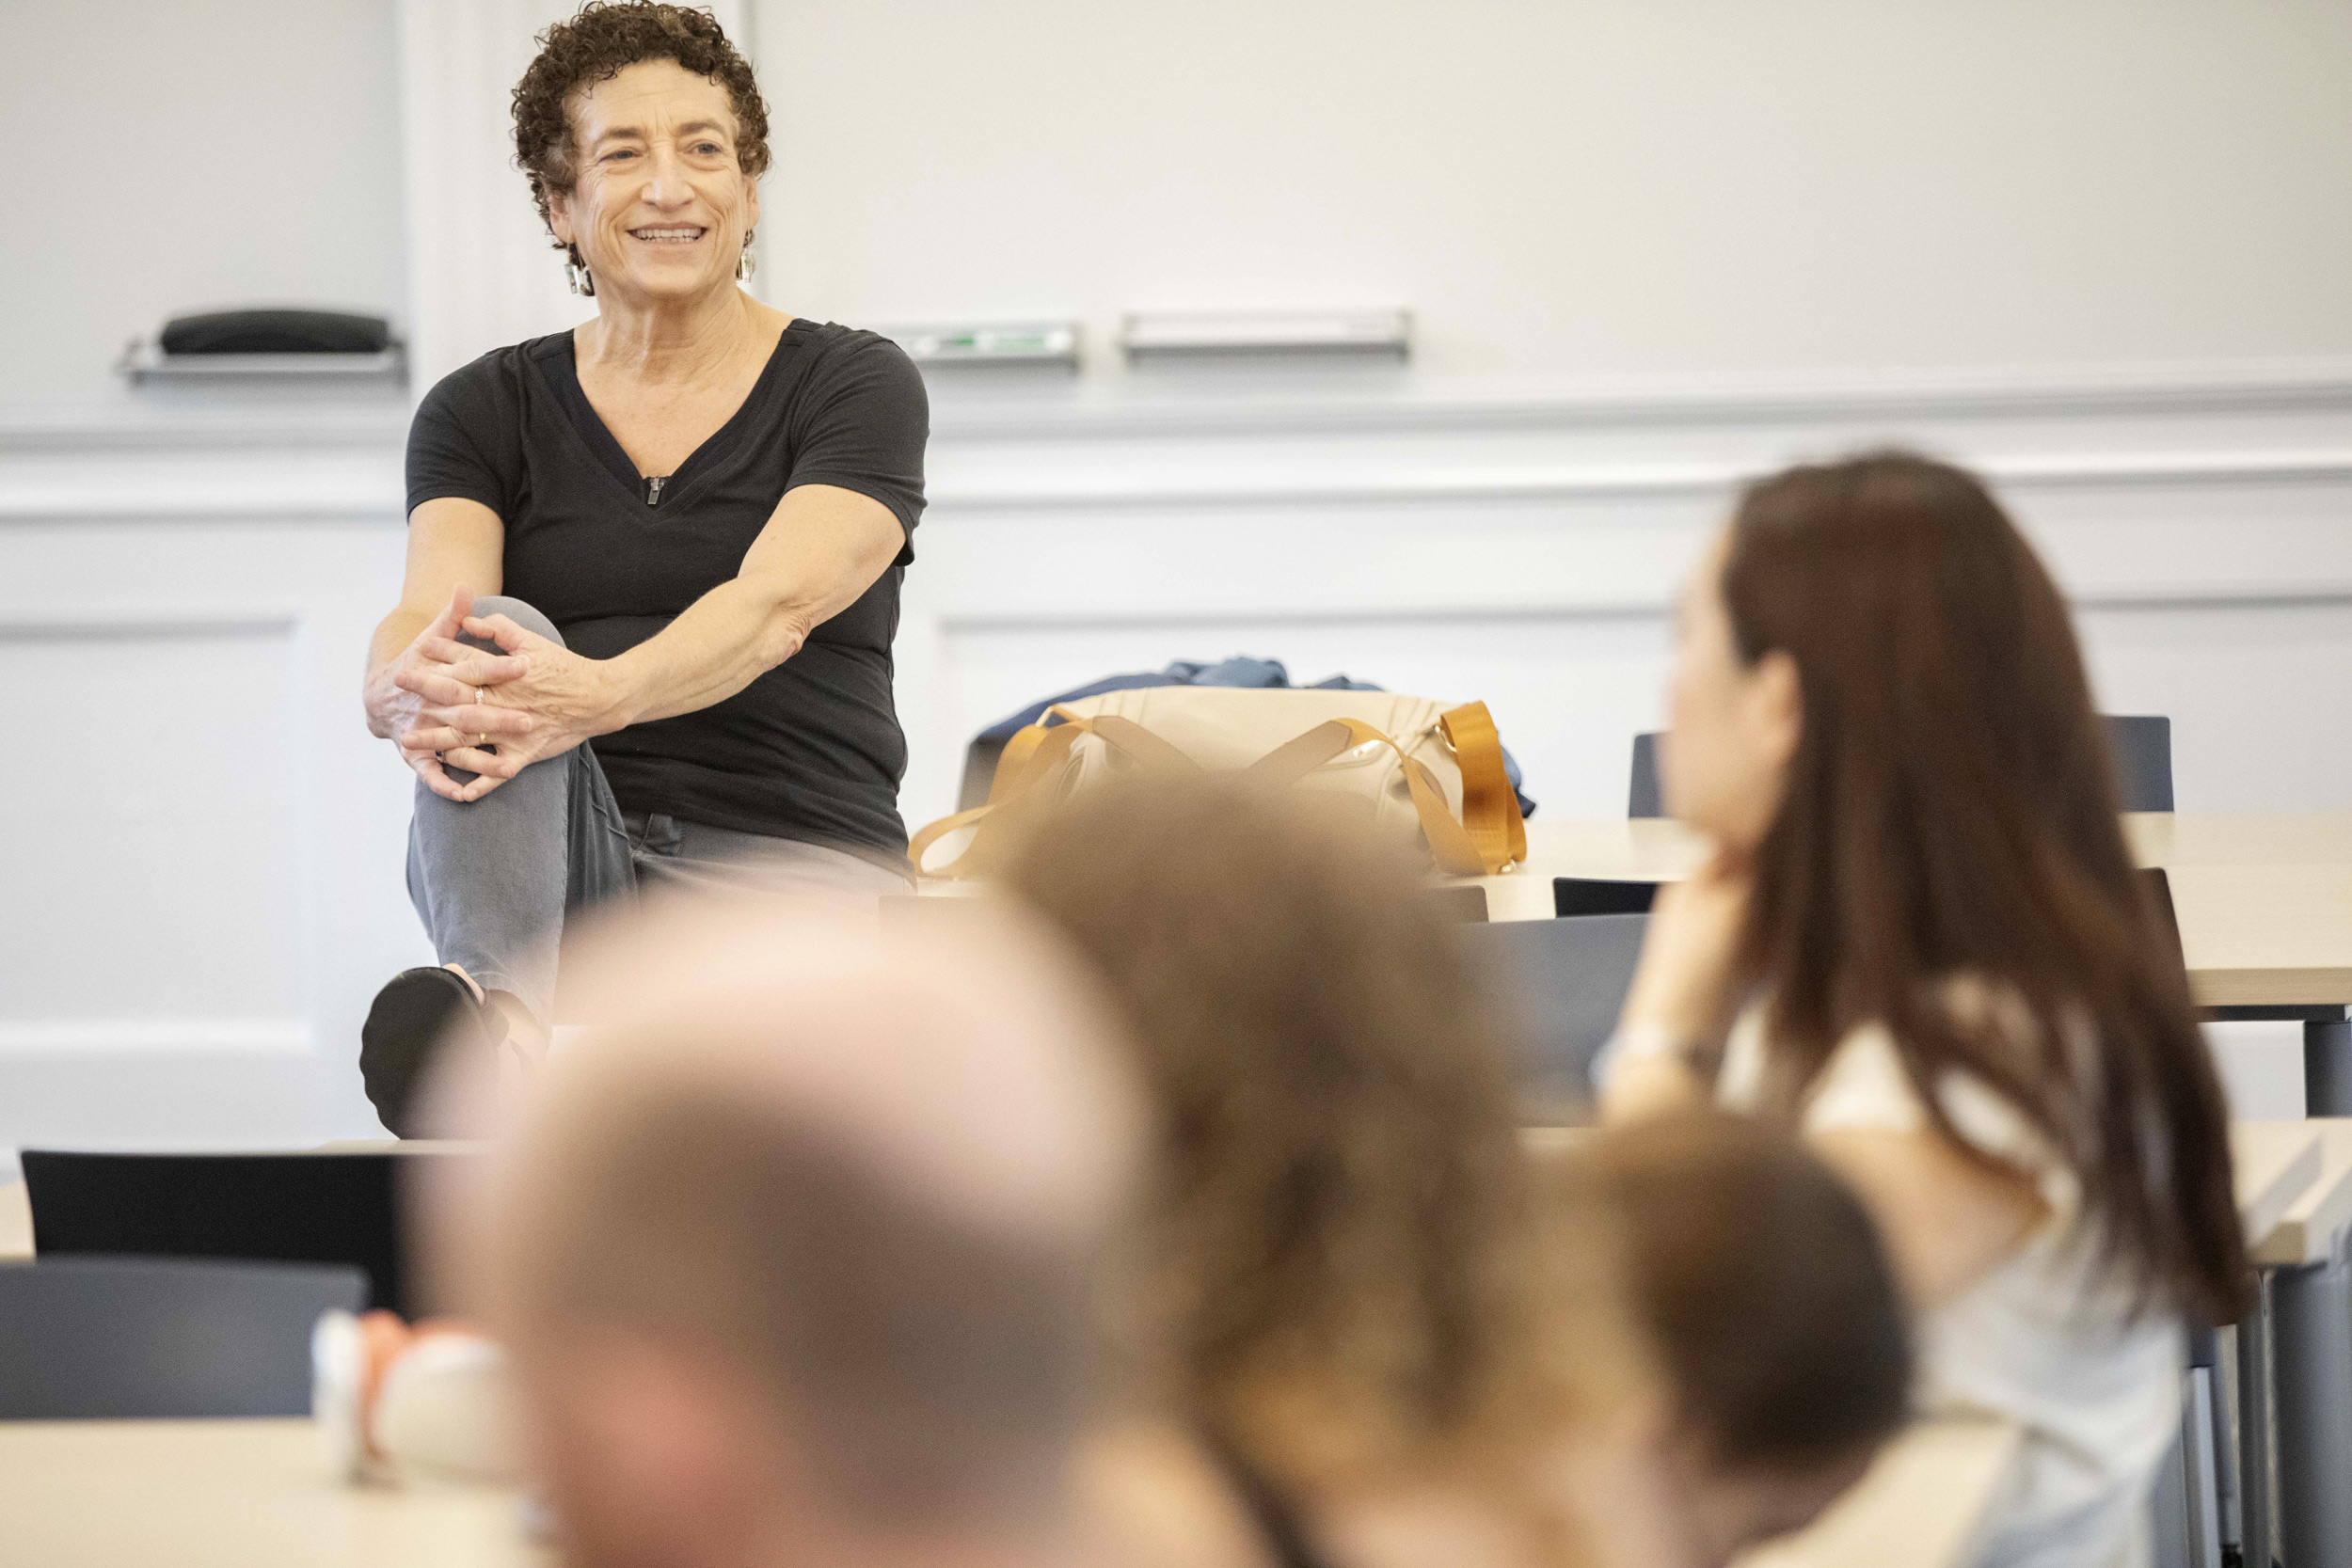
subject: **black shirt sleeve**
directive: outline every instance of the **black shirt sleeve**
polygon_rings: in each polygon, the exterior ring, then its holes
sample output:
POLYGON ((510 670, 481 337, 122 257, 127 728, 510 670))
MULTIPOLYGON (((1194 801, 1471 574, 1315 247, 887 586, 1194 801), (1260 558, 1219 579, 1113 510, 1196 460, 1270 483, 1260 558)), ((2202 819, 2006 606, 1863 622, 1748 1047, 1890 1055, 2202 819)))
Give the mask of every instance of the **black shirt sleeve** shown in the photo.
POLYGON ((426 500, 453 497, 474 499, 511 522, 523 469, 516 410, 507 405, 496 356, 488 356, 446 376, 424 397, 412 420, 405 456, 408 513, 426 500))
POLYGON ((914 560, 911 538, 925 507, 923 458, 928 436, 928 395, 919 371, 895 341, 864 332, 830 359, 811 387, 786 488, 819 483, 853 491, 880 502, 898 519, 910 541, 898 559, 900 565, 914 560))

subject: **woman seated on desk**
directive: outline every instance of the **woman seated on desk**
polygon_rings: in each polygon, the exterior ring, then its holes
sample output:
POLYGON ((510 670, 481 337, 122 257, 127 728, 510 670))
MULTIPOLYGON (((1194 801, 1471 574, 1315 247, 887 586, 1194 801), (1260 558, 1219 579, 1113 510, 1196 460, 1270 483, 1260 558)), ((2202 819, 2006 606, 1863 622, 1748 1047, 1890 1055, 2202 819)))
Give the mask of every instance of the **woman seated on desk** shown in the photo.
POLYGON ((407 569, 400 604, 376 631, 364 694, 369 723, 418 775, 407 885, 445 968, 407 971, 380 995, 363 1036, 362 1076, 388 1127, 408 1134, 410 1093, 426 1050, 444 1032, 477 1056, 541 1052, 552 1023, 557 944, 566 913, 647 886, 811 890, 858 900, 906 886, 905 836, 895 801, 906 749, 894 713, 890 645, 912 531, 920 516, 928 405, 918 373, 896 346, 869 333, 794 318, 744 293, 767 160, 766 111, 750 69, 707 12, 659 3, 593 5, 549 31, 514 96, 516 152, 577 293, 594 297, 596 315, 571 331, 496 350, 446 378, 422 401, 409 438, 407 569))
POLYGON ((1712 860, 1660 898, 1640 970, 1602 1070, 1604 1114, 1617 1119, 1708 1097, 1801 1128, 1872 1209, 1920 1317, 1923 1404, 1931 1411, 1990 1411, 2021 1422, 2027 1439, 2013 1487, 1988 1525, 1984 1563, 2076 1565, 2132 1561, 2153 1475, 2177 1429, 2184 1314, 2217 1323, 2236 1318, 2248 1271, 2233 1199, 2223 1103, 2178 959, 2126 852, 2108 758, 2065 608, 2039 561, 1984 487, 1953 467, 1893 452, 1788 471, 1752 487, 1685 594, 1660 772, 1671 812, 1715 841, 1712 860))

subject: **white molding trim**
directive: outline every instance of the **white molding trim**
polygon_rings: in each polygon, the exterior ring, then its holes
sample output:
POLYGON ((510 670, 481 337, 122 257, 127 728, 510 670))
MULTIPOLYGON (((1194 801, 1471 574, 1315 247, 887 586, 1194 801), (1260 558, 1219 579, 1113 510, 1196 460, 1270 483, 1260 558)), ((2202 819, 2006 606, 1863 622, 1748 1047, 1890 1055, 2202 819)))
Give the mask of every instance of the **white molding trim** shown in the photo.
MULTIPOLYGON (((1001 610, 948 610, 933 618, 928 628, 934 637, 1161 626, 1174 628, 1377 623, 1397 627, 1414 625, 1666 618, 1675 610, 1671 594, 1629 592, 1615 594, 1534 595, 1508 599, 1318 604, 1276 600, 1229 607, 1125 606, 1113 602, 1030 605, 1001 610)), ((2352 577, 2318 582, 2310 579, 2247 582, 2220 589, 2163 583, 2102 585, 2066 594, 2072 609, 2215 609, 2352 605, 2352 577)))
MULTIPOLYGON (((1492 465, 1473 459, 1442 466, 1426 463, 1400 473, 1343 481, 1313 477, 1201 483, 1154 474, 1119 481, 1084 473, 1061 482, 1035 473, 1000 481, 953 479, 930 486, 930 510, 937 514, 1262 506, 1441 504, 1513 501, 1572 503, 1646 498, 1683 499, 1719 495, 1772 468, 1759 463, 1492 465)), ((377 451, 351 471, 296 474, 276 471, 125 478, 41 476, 17 489, 0 466, 0 524, 265 520, 335 523, 399 521, 404 496, 376 473, 383 454, 377 451)), ((2269 452, 2231 451, 1969 458, 1970 467, 2004 488, 2034 489, 2352 483, 2352 448, 2269 452)))
POLYGON ((0 525, 157 523, 315 522, 335 525, 399 523, 403 520, 397 493, 379 498, 343 494, 312 495, 274 490, 248 496, 225 495, 178 501, 132 494, 98 495, 62 499, 49 495, 22 499, 0 493, 0 525))
MULTIPOLYGON (((1485 472, 1471 462, 1454 474, 1412 474, 1351 483, 1275 480, 1250 483, 1193 483, 1154 479, 1127 483, 1078 483, 1062 487, 1028 482, 935 487, 929 501, 931 510, 962 512, 1265 505, 1434 503, 1521 500, 1571 502, 1642 498, 1693 498, 1719 494, 1772 470, 1773 465, 1711 464, 1557 466, 1537 469, 1501 467, 1485 472)), ((2352 449, 2271 454, 2221 451, 2185 454, 1969 459, 1970 467, 2004 487, 2158 486, 2219 483, 2328 483, 2352 481, 2352 449)))
POLYGON ((1367 388, 1343 375, 1274 382, 1245 376, 1184 378, 1171 374, 1152 386, 1088 383, 1052 391, 1009 388, 985 395, 960 383, 933 382, 933 436, 947 439, 1295 434, 1692 424, 1698 425, 2025 416, 2039 418, 2193 413, 2247 414, 2314 409, 2352 412, 2352 360, 2250 360, 2172 366, 1999 367, 1869 372, 1784 372, 1766 376, 1725 374, 1609 381, 1557 377, 1497 380, 1399 375, 1367 388))
POLYGON ((303 619, 298 612, 285 610, 191 609, 181 605, 149 608, 135 607, 87 611, 0 611, 0 642, 139 637, 226 637, 273 635, 292 639, 303 619))
MULTIPOLYGON (((1522 430, 1534 427, 1600 428, 1627 424, 1735 424, 2017 416, 2042 419, 2144 414, 2265 414, 2299 410, 2352 412, 2352 361, 2323 359, 2171 366, 2038 367, 1698 376, 1610 381, 1549 376, 1500 383, 1486 378, 1406 376, 1372 389, 1337 378, 1269 383, 1248 377, 1170 379, 1170 385, 1082 384, 1057 390, 933 382, 933 439, 948 442, 1064 437, 1299 434, 1346 432, 1522 430)), ((369 447, 404 438, 409 413, 405 404, 365 407, 119 411, 43 404, 0 405, 0 454, 83 450, 215 450, 255 447, 369 447)))
POLYGON ((54 1057, 72 1060, 142 1054, 208 1054, 265 1057, 310 1054, 313 1047, 311 1027, 302 1021, 286 1019, 220 1019, 167 1017, 13 1022, 0 1021, 0 1058, 54 1057))
POLYGON ((71 408, 0 408, 0 458, 15 454, 57 455, 85 451, 218 452, 278 450, 354 449, 372 452, 404 442, 410 413, 405 403, 389 403, 379 408, 322 411, 289 409, 118 414, 71 408))

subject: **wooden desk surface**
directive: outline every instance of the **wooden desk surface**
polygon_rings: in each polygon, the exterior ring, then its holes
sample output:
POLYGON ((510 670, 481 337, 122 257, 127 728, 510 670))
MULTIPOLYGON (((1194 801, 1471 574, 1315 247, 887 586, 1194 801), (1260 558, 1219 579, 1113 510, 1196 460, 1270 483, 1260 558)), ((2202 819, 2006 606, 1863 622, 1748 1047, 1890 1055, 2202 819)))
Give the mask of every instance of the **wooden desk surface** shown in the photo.
POLYGON ((22 1180, 0 1185, 0 1260, 26 1259, 34 1256, 33 1234, 27 1185, 22 1180))
POLYGON ((1918 1421, 1883 1449, 1865 1477, 1807 1528, 1737 1560, 1740 1568, 1883 1568, 1899 1562, 1906 1568, 1954 1568, 1965 1560, 1981 1521, 2017 1454, 2021 1433, 2010 1423, 1974 1418, 1918 1421))
POLYGON ((2238 1208, 2243 1229, 2250 1243, 2269 1236, 2280 1225, 2296 1202, 2319 1181, 2324 1161, 2321 1136, 2310 1122, 2298 1121, 2237 1121, 2229 1127, 2238 1208))
POLYGON ((72 1564, 78 1568, 536 1568, 555 1560, 524 1538, 516 1495, 501 1489, 458 1487, 354 1487, 329 1480, 324 1453, 310 1420, 72 1421, 0 1423, 0 1559, 27 1564, 72 1564))
POLYGON ((2321 1159, 2320 1172, 2265 1232, 2248 1227, 2248 1239, 2254 1261, 2261 1264, 2292 1267, 2326 1262, 2352 1219, 2352 1117, 2312 1118, 2288 1125, 2310 1130, 2319 1139, 2321 1159))
MULTIPOLYGON (((501 1489, 460 1487, 352 1487, 330 1481, 310 1423, 294 1420, 0 1423, 0 1506, 8 1560, 94 1568, 546 1568, 553 1555, 524 1538, 515 1495, 501 1489)), ((1920 1422, 1887 1447, 1864 1480, 1809 1529, 1741 1560, 1744 1568, 1873 1568, 1897 1558, 1915 1568, 1957 1564, 2016 1449, 2015 1428, 1984 1420, 1920 1422)))
MULTIPOLYGON (((2352 1004, 2352 812, 2260 816, 2134 814, 2124 818, 2127 833, 2141 863, 2167 868, 2193 987, 2206 1006, 2352 1004)), ((1702 841, 1673 820, 1555 820, 1539 817, 1528 823, 1529 861, 1509 875, 1470 879, 1486 890, 1491 919, 1548 918, 1552 914, 1550 879, 1556 876, 1634 880, 1672 880, 1688 874, 1704 850, 1702 841)))

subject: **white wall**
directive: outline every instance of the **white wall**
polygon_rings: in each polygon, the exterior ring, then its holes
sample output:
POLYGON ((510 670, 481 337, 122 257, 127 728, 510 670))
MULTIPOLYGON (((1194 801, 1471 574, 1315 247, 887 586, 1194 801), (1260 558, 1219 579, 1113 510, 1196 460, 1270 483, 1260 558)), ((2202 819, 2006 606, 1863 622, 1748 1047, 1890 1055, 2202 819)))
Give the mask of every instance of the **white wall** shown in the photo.
POLYGON ((109 371, 130 338, 150 336, 169 317, 213 308, 292 304, 403 316, 402 206, 392 0, 317 0, 264 5, 248 0, 78 0, 0 7, 8 67, 0 126, 11 170, 8 219, 0 224, 0 297, 7 305, 0 342, 0 404, 127 404, 133 400, 109 371))
POLYGON ((771 298, 849 322, 1078 315, 1101 346, 1121 309, 1400 303, 1418 312, 1421 367, 1448 373, 1593 374, 2233 358, 2352 353, 2352 113, 2345 110, 2352 8, 2339 0, 1190 0, 1186 5, 1024 0, 956 7, 930 0, 756 0, 763 82, 775 109, 779 158, 765 193, 771 298))
MULTIPOLYGON (((2105 705, 2173 716, 2184 807, 2265 811, 2352 804, 2352 124, 2340 90, 2352 4, 1594 3, 1110 6, 763 0, 755 36, 778 129, 761 285, 787 308, 849 321, 1075 313, 1104 339, 1127 308, 1400 302, 1422 325, 1415 372, 1334 377, 1125 375, 1104 355, 1076 385, 965 379, 937 386, 932 495, 898 650, 912 821, 948 808, 970 731, 1035 695, 1113 669, 1246 651, 1442 695, 1488 698, 1548 813, 1619 811, 1628 736, 1655 723, 1668 595, 1742 472, 1870 439, 1918 440, 1990 469, 2074 596, 2105 705)), ((402 293, 399 148, 454 145, 449 128, 394 128, 393 4, 114 3, 8 16, 41 58, 108 63, 18 74, 0 128, 58 169, 127 135, 125 221, 0 225, 0 684, 28 732, 66 736, 108 714, 103 777, 46 765, 0 773, 0 814, 29 835, 0 901, 0 1144, 295 1142, 368 1129, 354 1066, 358 1022, 385 975, 427 957, 400 884, 405 776, 357 721, 358 652, 399 572, 401 413, 129 393, 105 377, 120 340, 177 310, 274 293, 395 310, 402 293)), ((428 54, 470 49, 466 27, 541 1, 409 0, 428 54)), ((448 212, 526 198, 482 133, 448 212)), ((415 291, 421 304, 468 288, 462 264, 415 291)), ((506 224, 532 266, 551 262, 527 225, 506 224)))

